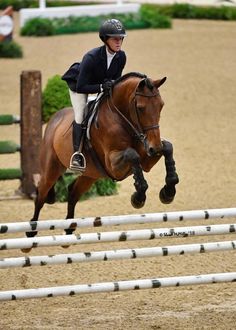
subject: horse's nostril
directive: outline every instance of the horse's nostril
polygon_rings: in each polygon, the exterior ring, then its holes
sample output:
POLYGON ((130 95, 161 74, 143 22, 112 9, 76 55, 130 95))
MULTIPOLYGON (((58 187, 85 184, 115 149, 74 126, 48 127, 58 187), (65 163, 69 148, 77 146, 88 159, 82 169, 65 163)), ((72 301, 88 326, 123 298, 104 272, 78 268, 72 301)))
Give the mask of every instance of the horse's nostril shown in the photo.
POLYGON ((154 147, 150 147, 149 150, 149 155, 152 156, 157 156, 162 154, 162 146, 155 148, 154 147))

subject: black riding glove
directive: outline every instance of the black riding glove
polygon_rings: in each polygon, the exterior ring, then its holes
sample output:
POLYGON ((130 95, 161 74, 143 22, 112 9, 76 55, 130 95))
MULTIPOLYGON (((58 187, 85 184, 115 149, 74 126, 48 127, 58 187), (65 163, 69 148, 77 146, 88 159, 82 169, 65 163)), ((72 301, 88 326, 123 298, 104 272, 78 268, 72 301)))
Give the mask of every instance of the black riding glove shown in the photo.
POLYGON ((113 81, 112 80, 108 80, 104 82, 101 87, 102 87, 102 91, 105 93, 109 91, 112 87, 113 85, 113 81))

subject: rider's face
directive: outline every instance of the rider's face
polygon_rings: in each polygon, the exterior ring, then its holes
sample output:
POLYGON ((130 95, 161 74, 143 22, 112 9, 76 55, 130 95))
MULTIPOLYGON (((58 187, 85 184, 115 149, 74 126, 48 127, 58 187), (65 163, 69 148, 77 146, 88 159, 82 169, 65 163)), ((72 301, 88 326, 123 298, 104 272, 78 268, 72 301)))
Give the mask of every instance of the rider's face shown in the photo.
POLYGON ((114 52, 118 52, 121 48, 123 40, 123 38, 121 37, 111 37, 106 40, 108 41, 106 41, 111 51, 112 50, 114 52))

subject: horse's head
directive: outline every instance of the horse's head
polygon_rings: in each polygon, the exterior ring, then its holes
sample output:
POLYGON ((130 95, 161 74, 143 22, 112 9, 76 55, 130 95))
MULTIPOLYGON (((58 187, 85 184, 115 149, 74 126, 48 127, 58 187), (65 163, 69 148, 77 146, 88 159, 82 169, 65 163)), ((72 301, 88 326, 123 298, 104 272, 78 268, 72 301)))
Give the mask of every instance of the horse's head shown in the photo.
MULTIPOLYGON (((125 116, 130 123, 131 129, 139 141, 143 143, 146 152, 148 156, 157 156, 161 154, 162 148, 159 125, 161 111, 164 104, 158 89, 165 81, 167 77, 157 80, 153 80, 142 75, 138 77, 130 76, 130 79, 125 79, 123 84, 120 85, 120 95, 122 95, 122 102, 118 107, 119 109, 123 109, 123 115, 125 111, 125 116)), ((117 96, 115 102, 117 105, 117 96)))

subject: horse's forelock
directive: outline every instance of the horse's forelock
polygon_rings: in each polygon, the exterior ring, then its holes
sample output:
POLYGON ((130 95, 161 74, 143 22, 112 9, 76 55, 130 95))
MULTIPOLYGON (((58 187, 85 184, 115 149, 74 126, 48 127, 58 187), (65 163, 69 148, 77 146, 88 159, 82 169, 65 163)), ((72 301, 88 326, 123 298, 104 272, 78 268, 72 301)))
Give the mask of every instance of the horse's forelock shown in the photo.
POLYGON ((154 85, 153 83, 149 78, 145 78, 145 83, 148 88, 152 91, 154 87, 154 85))

